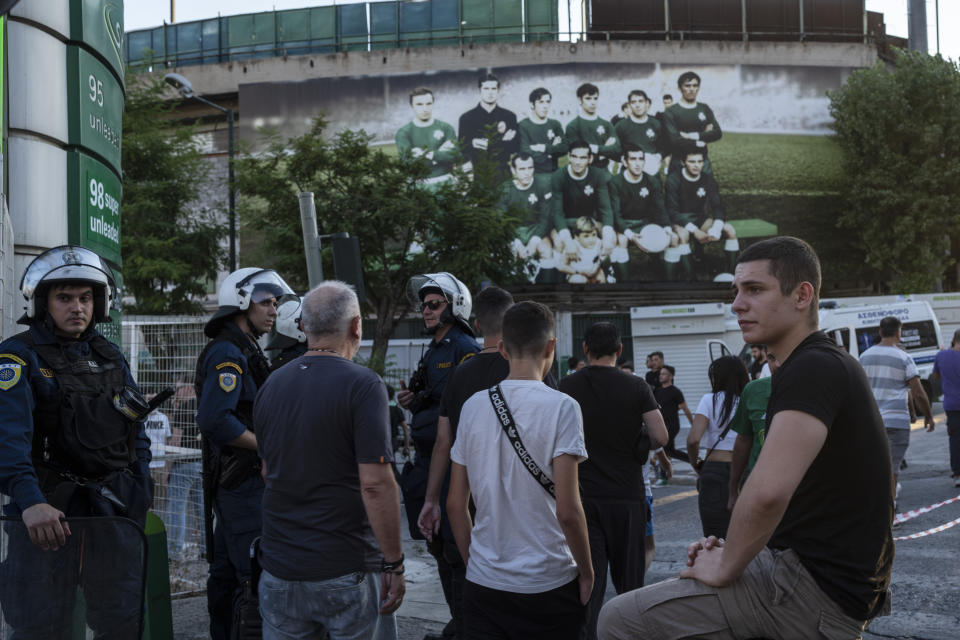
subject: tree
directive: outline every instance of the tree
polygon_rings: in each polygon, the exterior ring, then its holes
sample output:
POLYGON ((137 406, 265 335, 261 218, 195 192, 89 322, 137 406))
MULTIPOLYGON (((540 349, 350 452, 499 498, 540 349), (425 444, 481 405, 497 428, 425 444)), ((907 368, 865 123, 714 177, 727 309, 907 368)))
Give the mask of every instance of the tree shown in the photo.
POLYGON ((208 165, 198 147, 193 126, 174 126, 169 116, 176 104, 165 100, 163 81, 152 75, 132 75, 127 78, 127 91, 123 124, 122 166, 124 175, 122 252, 124 288, 136 298, 129 310, 135 313, 157 314, 190 313, 200 309, 199 298, 206 294, 209 281, 215 280, 224 253, 220 243, 225 233, 223 224, 218 222, 214 211, 193 205, 208 179, 208 165))
POLYGON ((370 367, 382 372, 388 342, 400 319, 412 309, 405 290, 409 277, 422 272, 450 271, 474 291, 483 280, 504 281, 517 279, 521 267, 508 248, 518 221, 498 206, 499 191, 493 166, 477 165, 472 181, 462 174, 439 186, 426 187, 422 182, 429 172, 426 162, 402 160, 370 146, 371 136, 361 131, 342 131, 328 140, 323 137, 327 122, 318 117, 308 133, 285 144, 274 138, 266 154, 245 157, 238 162, 238 188, 243 197, 240 208, 246 227, 260 232, 258 252, 264 266, 274 266, 299 291, 307 288, 297 193, 305 190, 314 192, 320 234, 346 231, 359 240, 368 306, 376 318, 370 367))
POLYGON ((931 289, 953 261, 949 252, 952 241, 958 241, 957 224, 960 220, 960 91, 960 72, 955 62, 916 52, 897 52, 892 68, 879 61, 873 68, 853 72, 843 88, 829 94, 837 141, 843 149, 844 192, 845 206, 838 225, 855 231, 857 242, 874 277, 888 283, 895 291, 904 292, 931 289))

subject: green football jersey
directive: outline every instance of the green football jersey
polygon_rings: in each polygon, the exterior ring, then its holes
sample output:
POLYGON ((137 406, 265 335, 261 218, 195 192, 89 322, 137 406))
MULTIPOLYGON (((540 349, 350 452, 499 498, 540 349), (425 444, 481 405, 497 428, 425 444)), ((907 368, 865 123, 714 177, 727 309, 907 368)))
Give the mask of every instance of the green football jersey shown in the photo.
POLYGON ((553 220, 552 199, 552 192, 549 187, 541 182, 534 181, 525 189, 519 188, 514 180, 509 180, 502 185, 501 192, 500 205, 505 211, 512 206, 516 206, 524 212, 524 217, 518 222, 518 236, 525 245, 534 236, 545 237, 551 229, 553 220))
POLYGON ((648 175, 644 174, 639 182, 628 181, 626 172, 622 172, 612 178, 609 185, 610 197, 614 218, 614 229, 621 234, 627 227, 634 231, 638 231, 647 224, 656 224, 662 226, 669 226, 670 222, 665 209, 661 190, 655 186, 648 175))
POLYGON ((449 173, 453 166, 456 156, 458 139, 452 126, 439 120, 435 120, 427 126, 420 126, 412 121, 400 128, 396 135, 396 143, 399 155, 403 157, 415 157, 414 150, 419 149, 421 158, 426 156, 431 168, 430 178, 441 176, 449 173))
POLYGON ((543 123, 535 123, 528 117, 518 123, 521 151, 528 153, 534 158, 535 173, 542 173, 551 172, 557 169, 557 162, 559 158, 567 153, 568 147, 564 134, 562 126, 558 120, 550 119, 543 123), (546 147, 544 151, 534 151, 531 146, 542 144, 546 147))
POLYGON ((647 154, 661 154, 665 151, 664 147, 666 142, 659 120, 648 116, 645 122, 639 123, 630 118, 623 118, 617 123, 615 130, 622 148, 627 143, 631 143, 643 150, 647 154))
MULTIPOLYGON (((706 150, 706 144, 719 140, 722 136, 721 128, 709 106, 699 102, 691 107, 687 107, 678 101, 665 110, 664 121, 664 127, 670 143, 671 151, 675 153, 683 150, 691 146, 697 146, 706 150), (697 140, 692 140, 681 137, 681 133, 695 133, 699 136, 697 140), (711 130, 706 131, 707 125, 712 125, 711 130), (705 143, 704 145, 697 145, 697 141, 705 143)), ((683 160, 675 157, 673 162, 679 162, 683 160)))
POLYGON ((595 155, 593 166, 605 168, 609 160, 618 161, 621 153, 620 144, 613 126, 608 121, 601 118, 587 119, 582 116, 577 116, 566 125, 565 136, 568 144, 579 140, 598 147, 598 151, 595 155), (610 144, 606 143, 612 138, 610 144))
POLYGON ((604 226, 613 226, 614 222, 609 193, 608 184, 611 178, 609 172, 592 166, 588 166, 586 175, 580 179, 572 177, 569 167, 559 168, 552 177, 554 225, 557 230, 568 228, 573 233, 570 222, 583 215, 598 221, 604 226))
POLYGON ((744 387, 735 413, 730 423, 730 428, 737 433, 746 436, 752 436, 753 440, 748 462, 745 472, 744 478, 753 468, 764 442, 766 413, 767 405, 771 394, 772 382, 772 375, 751 381, 744 387))

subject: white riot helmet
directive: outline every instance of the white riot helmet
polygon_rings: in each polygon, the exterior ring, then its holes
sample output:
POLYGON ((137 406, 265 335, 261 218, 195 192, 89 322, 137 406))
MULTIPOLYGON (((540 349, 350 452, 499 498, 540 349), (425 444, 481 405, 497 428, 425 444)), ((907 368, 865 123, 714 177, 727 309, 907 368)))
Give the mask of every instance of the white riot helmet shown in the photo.
POLYGON ((56 284, 92 284, 94 295, 94 322, 110 322, 109 312, 111 301, 117 297, 115 281, 110 268, 100 256, 86 248, 70 245, 63 245, 48 250, 36 257, 28 266, 21 280, 20 288, 26 302, 24 316, 18 321, 26 325, 32 319, 43 318, 46 311, 46 292, 49 285, 56 284))
POLYGON ((299 323, 302 311, 302 298, 297 297, 283 301, 277 308, 277 318, 274 326, 275 336, 266 349, 284 348, 283 343, 305 343, 307 339, 305 334, 300 328, 299 323))
POLYGON ((419 309, 426 295, 431 292, 443 295, 449 303, 440 318, 445 322, 451 323, 455 322, 470 336, 474 335, 469 319, 472 308, 472 297, 467 287, 453 275, 447 272, 414 275, 407 283, 407 296, 412 308, 419 309))
POLYGON ((297 297, 292 290, 280 276, 273 270, 254 267, 240 268, 228 275, 221 284, 218 293, 218 310, 206 325, 204 330, 207 337, 214 338, 218 334, 223 319, 247 310, 251 303, 257 303, 270 298, 276 298, 278 303, 297 297))

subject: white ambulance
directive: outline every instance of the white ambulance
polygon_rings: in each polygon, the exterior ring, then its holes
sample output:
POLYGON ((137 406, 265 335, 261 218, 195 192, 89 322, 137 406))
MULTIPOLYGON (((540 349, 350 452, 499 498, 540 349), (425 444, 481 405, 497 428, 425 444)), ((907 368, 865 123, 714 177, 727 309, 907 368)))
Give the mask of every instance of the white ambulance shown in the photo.
POLYGON ((822 302, 819 316, 821 329, 857 358, 868 348, 879 341, 879 323, 883 317, 894 316, 902 321, 902 340, 901 345, 917 365, 923 387, 932 400, 940 395, 939 386, 931 386, 930 379, 936 354, 941 347, 940 325, 929 303, 925 301, 905 301, 875 305, 859 305, 843 306, 835 302, 822 302))

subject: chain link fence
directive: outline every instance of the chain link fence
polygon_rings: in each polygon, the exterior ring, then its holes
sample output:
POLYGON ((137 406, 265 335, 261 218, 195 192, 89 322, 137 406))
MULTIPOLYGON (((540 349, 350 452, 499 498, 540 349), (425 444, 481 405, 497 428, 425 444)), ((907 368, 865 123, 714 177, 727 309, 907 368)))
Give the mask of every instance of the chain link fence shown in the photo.
POLYGON ((123 350, 142 392, 148 398, 168 387, 175 388, 174 396, 150 415, 145 425, 152 452, 151 474, 155 483, 154 511, 166 525, 172 594, 204 589, 207 569, 204 557, 204 536, 203 532, 200 439, 195 419, 196 398, 193 386, 196 361, 207 340, 202 329, 208 317, 186 316, 125 316, 123 320, 123 350))

